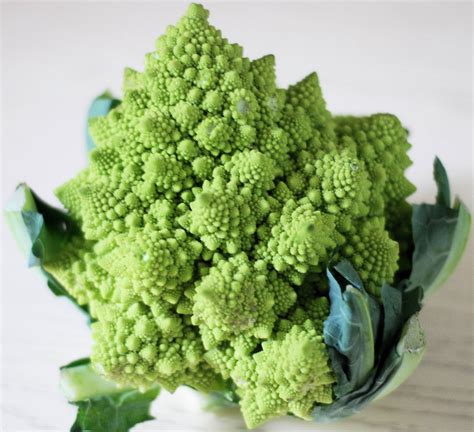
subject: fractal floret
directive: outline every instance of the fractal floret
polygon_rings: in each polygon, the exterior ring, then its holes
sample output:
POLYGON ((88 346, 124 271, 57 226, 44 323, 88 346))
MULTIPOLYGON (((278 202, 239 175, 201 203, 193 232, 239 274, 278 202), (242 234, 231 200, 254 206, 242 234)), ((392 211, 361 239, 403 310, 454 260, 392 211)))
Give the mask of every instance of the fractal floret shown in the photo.
MULTIPOLYGON (((39 264, 53 290, 74 300, 90 317, 93 342, 90 360, 69 365, 62 370, 71 401, 97 400, 97 394, 77 396, 77 373, 95 374, 103 394, 116 395, 133 392, 137 398, 156 396, 158 386, 172 392, 179 386, 188 386, 210 395, 213 404, 239 404, 247 426, 251 429, 274 417, 289 414, 305 419, 323 420, 348 416, 389 390, 394 377, 407 375, 404 363, 416 364, 424 349, 423 334, 416 319, 424 294, 445 279, 442 269, 454 267, 467 237, 467 210, 458 202, 451 208, 444 168, 437 161, 435 174, 440 186, 437 206, 413 207, 405 201, 416 189, 404 175, 410 165, 408 132, 395 116, 383 113, 364 117, 334 116, 328 110, 315 72, 286 89, 277 87, 274 56, 250 60, 239 45, 230 42, 208 22, 208 10, 193 3, 175 26, 169 26, 146 58, 143 72, 125 69, 122 101, 104 94, 93 103, 104 111, 90 118, 88 129, 92 146, 87 167, 55 191, 66 211, 49 208, 24 185, 17 191, 17 211, 24 224, 35 223, 36 229, 28 229, 31 263, 39 264), (432 243, 448 249, 436 250, 431 263, 424 249, 432 243), (442 231, 446 237, 441 245, 434 239, 442 231)), ((92 421, 83 411, 77 421, 85 431, 92 421)))

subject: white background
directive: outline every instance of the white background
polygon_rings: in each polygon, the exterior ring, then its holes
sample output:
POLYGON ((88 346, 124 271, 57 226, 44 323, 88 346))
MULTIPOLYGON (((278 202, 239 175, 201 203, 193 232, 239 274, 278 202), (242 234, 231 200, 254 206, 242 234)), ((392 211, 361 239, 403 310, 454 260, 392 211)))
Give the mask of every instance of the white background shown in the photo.
MULTIPOLYGON (((472 5, 468 3, 231 3, 207 3, 213 23, 231 40, 244 46, 247 57, 254 58, 270 53, 276 54, 278 79, 281 86, 297 81, 313 70, 318 71, 329 108, 334 112, 360 114, 391 112, 398 115, 411 132, 413 165, 408 176, 419 188, 412 201, 433 200, 432 160, 438 154, 449 172, 453 190, 461 195, 472 211, 472 5)), ((84 136, 85 113, 91 100, 108 87, 119 96, 123 66, 141 68, 144 53, 153 50, 155 38, 170 24, 175 23, 186 7, 184 3, 10 2, 2 5, 2 206, 19 181, 27 181, 44 199, 57 203, 51 191, 85 165, 84 136)), ((38 275, 25 269, 25 262, 7 231, 2 238, 2 406, 1 431, 66 431, 73 421, 74 409, 67 405, 58 389, 58 366, 89 354, 90 338, 83 317, 64 300, 53 298, 38 275)), ((421 315, 429 338, 429 351, 421 367, 398 391, 349 421, 323 427, 290 419, 275 420, 261 429, 267 431, 400 431, 470 431, 472 426, 473 354, 472 243, 454 277, 431 300, 421 315)), ((238 413, 219 418, 200 411, 200 400, 190 390, 180 390, 174 395, 162 395, 152 409, 157 420, 140 425, 136 430, 175 431, 234 431, 244 428, 238 413)))

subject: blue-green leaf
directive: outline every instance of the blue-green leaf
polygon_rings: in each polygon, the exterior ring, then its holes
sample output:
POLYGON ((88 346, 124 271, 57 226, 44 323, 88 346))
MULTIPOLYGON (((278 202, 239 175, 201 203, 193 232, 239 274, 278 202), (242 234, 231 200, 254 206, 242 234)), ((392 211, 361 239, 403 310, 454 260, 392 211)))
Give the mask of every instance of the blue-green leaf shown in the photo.
POLYGON ((71 428, 71 432, 127 432, 136 424, 153 419, 149 412, 151 403, 159 395, 159 388, 157 387, 142 393, 137 390, 127 390, 113 395, 101 396, 73 403, 78 409, 76 420, 71 428))
POLYGON ((78 228, 69 216, 61 210, 52 207, 43 201, 25 184, 20 184, 6 206, 5 211, 5 218, 21 250, 27 258, 30 267, 37 267, 46 278, 48 286, 55 295, 66 297, 87 315, 91 319, 87 306, 81 306, 71 297, 63 286, 48 272, 44 268, 44 264, 58 256, 71 237, 78 233, 78 228))
POLYGON ((412 284, 422 286, 425 296, 432 294, 446 281, 457 265, 465 249, 469 235, 471 223, 471 216, 467 208, 459 199, 455 200, 454 207, 450 207, 450 193, 449 182, 446 171, 440 160, 436 158, 434 164, 434 175, 438 188, 437 201, 434 205, 428 204, 414 205, 412 218, 413 236, 415 247, 412 262, 412 271, 409 279, 412 284))
POLYGON ((339 398, 331 404, 316 406, 312 414, 315 421, 322 423, 336 421, 353 415, 359 412, 375 399, 380 398, 397 388, 417 367, 425 351, 425 341, 424 334, 415 314, 404 326, 400 335, 392 345, 387 355, 383 356, 361 387, 339 398))
POLYGON ((400 386, 414 371, 418 366, 422 359, 426 350, 426 341, 425 334, 418 319, 417 313, 408 320, 403 329, 402 334, 395 348, 390 354, 387 361, 390 365, 391 362, 395 367, 393 368, 394 372, 385 380, 381 381, 377 389, 373 392, 374 400, 380 399, 384 397, 400 386))
POLYGON ((70 432, 128 432, 135 424, 153 419, 149 412, 151 403, 158 396, 160 389, 156 386, 145 392, 141 392, 135 389, 127 388, 121 388, 114 383, 97 374, 92 367, 89 359, 80 359, 61 368, 61 386, 68 400, 74 405, 78 406, 77 416, 70 432))
POLYGON ((401 290, 384 283, 381 292, 381 299, 384 307, 383 310, 383 344, 381 348, 382 352, 383 352, 390 348, 390 344, 393 343, 393 340, 400 328, 403 322, 403 307, 402 294, 401 290))
POLYGON ((432 205, 427 204, 415 205, 413 213, 413 234, 415 246, 410 280, 412 284, 422 286, 426 297, 431 294, 445 282, 457 265, 462 255, 468 240, 471 222, 471 217, 463 202, 457 201, 455 208, 448 208, 438 204, 432 205))
MULTIPOLYGON (((375 356, 375 344, 371 314, 370 299, 363 287, 357 288, 349 284, 343 290, 333 274, 328 269, 329 293, 331 303, 329 316, 324 325, 324 338, 326 345, 334 349, 346 359, 345 364, 337 368, 335 372, 340 374, 335 392, 338 397, 348 393, 361 386, 366 380, 374 366, 375 356)), ((346 265, 344 263, 341 268, 345 269, 346 265)), ((351 276, 354 269, 350 268, 351 276)))

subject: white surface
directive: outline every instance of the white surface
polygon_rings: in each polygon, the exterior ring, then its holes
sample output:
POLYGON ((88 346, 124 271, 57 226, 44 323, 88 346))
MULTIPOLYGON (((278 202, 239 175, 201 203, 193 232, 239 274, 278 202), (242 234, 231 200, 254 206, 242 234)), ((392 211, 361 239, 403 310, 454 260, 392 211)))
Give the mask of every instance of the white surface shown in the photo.
MULTIPOLYGON (((314 70, 318 71, 328 105, 333 112, 359 114, 386 111, 396 113, 411 131, 413 165, 408 176, 420 188, 412 200, 432 200, 434 192, 431 169, 435 153, 447 167, 454 191, 462 196, 472 210, 472 114, 471 53, 472 4, 278 3, 208 3, 212 21, 229 39, 244 46, 246 55, 253 58, 272 52, 276 55, 279 81, 283 87, 314 70)), ((2 141, 2 204, 20 180, 29 182, 42 197, 55 203, 52 190, 84 165, 84 116, 91 99, 108 87, 119 95, 123 66, 141 68, 144 53, 153 49, 155 39, 184 12, 185 4, 151 3, 4 3, 2 22, 3 54, 2 141)), ((25 263, 8 232, 3 239, 2 310, 2 431, 66 431, 72 422, 75 410, 66 404, 58 389, 58 366, 89 353, 90 339, 84 320, 68 302, 52 297, 39 275, 25 269, 25 263)), ((453 278, 429 303, 421 314, 431 345, 422 365, 401 389, 354 418, 336 425, 320 426, 286 418, 270 423, 262 430, 273 431, 469 431, 472 427, 473 354, 472 244, 453 278)), ((191 391, 179 390, 174 396, 162 395, 152 409, 157 420, 140 425, 136 430, 173 431, 235 431, 244 426, 237 414, 220 417, 201 412, 198 399, 191 391)))

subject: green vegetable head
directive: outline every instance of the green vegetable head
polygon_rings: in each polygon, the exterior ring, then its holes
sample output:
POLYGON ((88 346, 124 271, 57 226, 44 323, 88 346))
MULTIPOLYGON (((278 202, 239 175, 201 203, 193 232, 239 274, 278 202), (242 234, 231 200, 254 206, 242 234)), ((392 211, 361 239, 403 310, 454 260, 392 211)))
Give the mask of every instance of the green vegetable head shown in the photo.
POLYGON ((182 384, 213 395, 215 400, 238 401, 248 427, 254 427, 275 416, 289 414, 320 421, 343 418, 391 391, 414 370, 424 350, 424 339, 416 317, 423 297, 441 285, 458 262, 468 234, 469 213, 459 200, 451 209, 449 187, 444 169, 437 160, 436 178, 440 186, 437 204, 410 206, 405 200, 415 189, 403 173, 410 164, 407 131, 393 114, 379 114, 363 117, 335 117, 327 110, 317 75, 312 73, 287 89, 278 88, 273 55, 250 61, 239 45, 230 42, 208 22, 208 10, 192 3, 184 16, 157 39, 155 50, 146 55, 143 71, 125 69, 122 101, 103 93, 91 106, 88 133, 90 153, 87 167, 55 191, 66 212, 47 207, 26 185, 20 186, 6 214, 33 264, 40 266, 55 294, 67 296, 89 314, 94 342, 90 361, 62 369, 63 385, 71 401, 80 407, 74 430, 98 429, 97 420, 116 418, 117 424, 104 423, 109 430, 124 430, 149 417, 147 408, 161 386, 172 392, 182 384))

